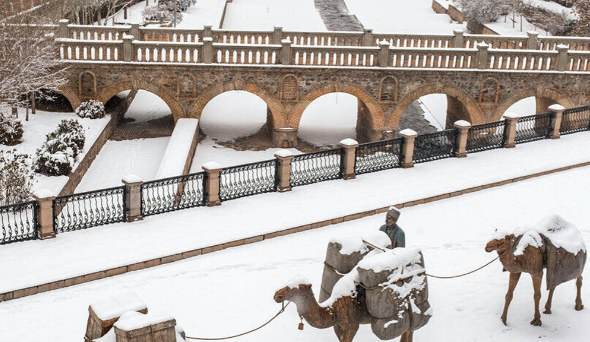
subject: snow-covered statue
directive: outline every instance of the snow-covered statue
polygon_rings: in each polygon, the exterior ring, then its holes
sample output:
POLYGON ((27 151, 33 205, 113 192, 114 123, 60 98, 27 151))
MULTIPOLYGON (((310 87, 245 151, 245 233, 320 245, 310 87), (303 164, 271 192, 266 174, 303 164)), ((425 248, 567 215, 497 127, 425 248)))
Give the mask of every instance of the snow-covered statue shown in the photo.
POLYGON ((577 293, 575 304, 575 310, 582 310, 583 306, 581 298, 582 276, 587 256, 584 241, 576 227, 556 214, 546 218, 535 225, 516 228, 513 232, 498 231, 493 238, 487 244, 485 248, 487 252, 497 251, 504 268, 510 273, 509 287, 505 299, 504 309, 501 318, 506 325, 508 308, 512 299, 514 290, 518 282, 522 272, 531 274, 534 290, 535 314, 531 324, 537 326, 542 325, 539 304, 541 297, 541 286, 543 275, 543 269, 547 268, 547 287, 549 294, 544 313, 550 314, 553 295, 556 286, 576 278, 577 293))
POLYGON ((420 249, 406 248, 389 249, 391 242, 384 232, 376 232, 363 236, 333 238, 328 246, 321 288, 320 303, 316 301, 309 282, 301 276, 296 277, 275 293, 274 299, 278 302, 290 301, 296 304, 298 314, 312 326, 321 329, 333 327, 340 342, 351 342, 361 324, 370 324, 374 334, 382 340, 390 340, 400 336, 402 342, 412 342, 413 332, 426 324, 432 315, 432 310, 428 302, 428 289, 423 257, 420 249), (364 241, 369 242, 378 248, 373 249, 364 241))

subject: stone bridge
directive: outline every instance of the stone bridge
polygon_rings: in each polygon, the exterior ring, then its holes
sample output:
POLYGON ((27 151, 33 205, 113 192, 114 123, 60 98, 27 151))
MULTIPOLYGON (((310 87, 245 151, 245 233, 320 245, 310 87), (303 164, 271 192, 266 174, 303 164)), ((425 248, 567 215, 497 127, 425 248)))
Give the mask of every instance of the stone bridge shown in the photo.
POLYGON ((570 37, 538 37, 534 32, 525 37, 465 35, 459 30, 452 35, 400 35, 374 34, 369 30, 357 33, 345 32, 300 33, 283 31, 279 28, 266 32, 228 31, 163 29, 140 28, 136 25, 116 27, 76 26, 61 22, 58 28, 60 55, 69 65, 70 80, 61 90, 75 109, 85 99, 97 99, 105 103, 119 92, 131 89, 143 89, 158 95, 168 104, 175 119, 186 117, 199 118, 205 105, 217 95, 233 90, 243 90, 259 96, 268 105, 268 122, 273 131, 273 141, 276 146, 288 147, 295 146, 300 119, 307 106, 322 95, 338 92, 354 95, 358 100, 358 136, 361 142, 389 138, 397 128, 403 111, 414 101, 428 94, 446 94, 448 99, 447 127, 460 118, 475 124, 499 120, 507 109, 519 100, 533 96, 537 98, 538 112, 545 112, 548 105, 558 103, 566 107, 574 107, 590 103, 590 39, 570 37))

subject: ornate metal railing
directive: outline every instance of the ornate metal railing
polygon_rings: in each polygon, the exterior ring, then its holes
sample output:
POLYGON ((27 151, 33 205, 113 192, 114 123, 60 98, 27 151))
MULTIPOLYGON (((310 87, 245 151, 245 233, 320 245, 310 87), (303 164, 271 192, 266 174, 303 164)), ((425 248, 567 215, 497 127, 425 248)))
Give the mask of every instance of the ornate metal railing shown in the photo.
POLYGON ((416 136, 413 157, 413 163, 419 163, 452 157, 455 156, 456 150, 456 140, 458 132, 455 128, 434 133, 416 136))
POLYGON ((363 174, 387 169, 396 168, 401 166, 401 157, 403 138, 368 143, 359 145, 356 150, 355 169, 355 174, 363 174))
POLYGON ((328 180, 342 178, 342 167, 341 162, 343 150, 341 148, 319 152, 300 155, 295 156, 291 162, 290 185, 293 186, 298 186, 310 184, 328 180))
POLYGON ((499 121, 497 122, 488 123, 473 126, 469 129, 466 150, 467 153, 472 153, 504 147, 506 121, 499 121))
POLYGON ((563 114, 560 129, 560 134, 569 134, 577 132, 582 131, 590 130, 590 106, 586 106, 584 107, 576 108, 565 110, 563 114))
POLYGON ((54 231, 58 233, 66 232, 84 229, 96 226, 125 221, 125 186, 58 197, 53 201, 54 231))
POLYGON ((148 216, 177 210, 205 205, 204 185, 205 177, 205 173, 202 172, 183 176, 156 180, 143 183, 141 187, 141 208, 142 216, 148 216))
POLYGON ((548 138, 551 130, 552 113, 545 113, 542 114, 526 116, 519 118, 516 127, 515 143, 518 144, 548 138))
POLYGON ((34 239, 38 237, 36 213, 38 207, 35 201, 15 204, 0 207, 0 244, 4 244, 19 241, 34 239))
POLYGON ((277 185, 277 179, 276 175, 277 163, 276 159, 260 162, 230 167, 222 170, 220 174, 220 183, 219 196, 221 201, 224 201, 247 196, 263 193, 272 192, 276 191, 277 185))

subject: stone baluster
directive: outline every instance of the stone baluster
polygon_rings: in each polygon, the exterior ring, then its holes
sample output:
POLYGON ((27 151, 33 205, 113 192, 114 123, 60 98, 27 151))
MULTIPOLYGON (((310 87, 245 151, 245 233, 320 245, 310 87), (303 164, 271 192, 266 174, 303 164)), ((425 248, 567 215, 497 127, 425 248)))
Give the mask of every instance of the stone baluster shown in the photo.
POLYGON ((278 166, 277 171, 278 182, 277 191, 282 192, 287 192, 292 190, 290 183, 291 166, 291 162, 294 156, 293 153, 287 150, 283 149, 276 152, 274 155, 277 159, 278 166))
POLYGON ((379 54, 379 67, 384 68, 388 67, 390 54, 390 43, 386 41, 381 41, 379 44, 379 49, 380 47, 379 54))
POLYGON ((276 26, 274 27, 272 44, 279 44, 282 42, 283 38, 283 28, 281 27, 276 26))
POLYGON ((121 180, 125 186, 125 210, 126 218, 127 222, 131 222, 141 220, 143 220, 141 209, 141 187, 143 182, 138 176, 132 175, 128 175, 121 180))
POLYGON ((125 34, 123 36, 123 59, 125 62, 129 62, 134 61, 134 51, 133 44, 134 36, 125 34))
POLYGON ((344 151, 342 155, 342 162, 341 160, 342 168, 342 173, 343 179, 347 180, 356 178, 355 171, 356 150, 360 143, 352 139, 348 138, 341 141, 340 140, 340 144, 344 151))
POLYGON ((289 39, 285 39, 281 41, 281 64, 284 65, 291 65, 292 63, 291 45, 291 41, 289 39))
POLYGON ((373 30, 371 29, 364 29, 363 35, 362 38, 362 45, 365 46, 373 46, 373 38, 374 40, 373 34, 373 30))
POLYGON ((518 114, 512 113, 506 113, 503 117, 506 121, 504 147, 507 148, 515 148, 516 129, 517 123, 520 117, 518 114))
POLYGON ((398 133, 404 138, 404 142, 402 146, 402 160, 401 164, 402 168, 413 168, 413 161, 414 143, 417 136, 416 132, 410 129, 405 129, 398 133))
POLYGON ((48 190, 37 190, 33 195, 33 197, 37 203, 38 207, 37 208, 36 217, 38 229, 38 232, 40 239, 44 239, 55 238, 56 236, 54 229, 53 200, 54 202, 55 196, 48 190))
POLYGON ((568 64, 568 54, 569 46, 561 44, 557 46, 558 53, 557 57, 556 68, 557 71, 566 71, 568 64))
POLYGON ((69 20, 67 19, 61 19, 60 21, 59 19, 58 38, 70 38, 69 33, 69 29, 68 24, 69 26, 69 20))
POLYGON ((456 29, 458 30, 453 30, 453 34, 454 34, 452 43, 452 47, 455 48, 463 48, 464 46, 464 31, 460 29, 456 29))
POLYGON ((480 69, 487 69, 488 67, 488 59, 489 45, 484 43, 476 45, 478 49, 477 56, 477 68, 480 69))
POLYGON ((206 172, 205 191, 205 200, 207 206, 217 206, 221 205, 219 194, 220 188, 220 174, 223 168, 218 164, 214 162, 208 162, 201 167, 206 172))
POLYGON ((539 48, 539 44, 538 40, 539 32, 533 31, 528 31, 527 34, 528 37, 527 42, 526 49, 531 50, 538 50, 539 48))
POLYGON ((558 104, 554 104, 554 105, 549 106, 548 110, 552 112, 552 117, 550 138, 553 139, 559 139, 560 137, 560 130, 562 121, 563 113, 565 109, 566 108, 558 104))
POLYGON ((457 148, 456 153, 457 158, 463 158, 467 156, 466 150, 469 130, 471 128, 471 124, 464 120, 459 120, 454 123, 454 127, 458 130, 458 134, 456 144, 457 148))
POLYGON ((211 37, 207 37, 203 38, 203 51, 202 55, 203 63, 208 64, 213 63, 214 59, 213 38, 211 37))

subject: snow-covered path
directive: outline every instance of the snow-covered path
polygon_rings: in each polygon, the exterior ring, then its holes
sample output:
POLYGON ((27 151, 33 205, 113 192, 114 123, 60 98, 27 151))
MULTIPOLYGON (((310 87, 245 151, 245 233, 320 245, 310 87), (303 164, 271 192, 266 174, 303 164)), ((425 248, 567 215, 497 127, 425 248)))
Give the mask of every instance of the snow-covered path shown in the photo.
POLYGON ((590 151, 587 147, 590 139, 590 131, 562 137, 558 140, 547 140, 520 145, 513 149, 502 149, 473 154, 461 159, 448 159, 416 165, 413 169, 397 169, 359 176, 353 181, 336 180, 295 188, 292 192, 264 194, 225 202, 219 207, 202 207, 148 217, 143 221, 102 226, 81 231, 59 234, 57 239, 14 243, 0 247, 0 293, 107 269, 235 240, 336 218, 355 213, 428 197, 574 164, 590 161, 590 151))
MULTIPOLYGON (((208 337, 225 336, 251 329, 273 316, 280 307, 272 299, 273 292, 292 276, 300 274, 312 281, 317 298, 327 243, 331 237, 375 230, 383 223, 384 217, 380 215, 201 256, 187 260, 7 302, 0 303, 0 335, 3 341, 38 341, 57 342, 80 340, 84 334, 89 302, 126 290, 135 291, 147 304, 151 312, 160 311, 173 315, 190 336, 208 337)), ((590 241, 590 214, 587 197, 590 187, 589 168, 581 168, 441 201, 403 209, 399 224, 405 229, 408 246, 418 246, 423 250, 428 273, 439 275, 452 275, 474 269, 492 259, 495 255, 484 253, 483 246, 496 228, 512 227, 535 222, 550 213, 558 213, 579 227, 586 242, 590 241)), ((552 315, 542 315, 543 327, 529 326, 533 313, 533 297, 530 276, 523 275, 510 308, 507 327, 500 320, 508 278, 498 261, 490 266, 465 278, 449 280, 429 279, 429 295, 434 314, 429 324, 415 334, 416 341, 458 342, 469 341, 491 342, 554 341, 582 342, 587 340, 590 310, 574 311, 575 285, 571 282, 560 286, 556 292, 552 315)), ((305 342, 336 341, 332 329, 318 330, 307 325, 303 331, 297 330, 298 317, 292 304, 284 314, 264 329, 244 337, 240 341, 262 341, 305 342)), ((367 326, 362 326, 355 340, 369 342, 378 341, 367 326)), ((164 229, 174 229, 173 225, 162 226, 160 244, 176 244, 164 229)), ((583 289, 583 301, 590 306, 590 291, 587 284, 583 289)), ((247 207, 240 205, 242 215, 249 216, 247 207)), ((61 260, 53 260, 54 267, 61 267, 61 260)), ((586 267, 585 280, 590 278, 590 268, 586 267)), ((95 255, 95 263, 104 256, 95 255)), ((547 294, 543 288, 543 304, 547 294)), ((122 235, 115 233, 113 241, 122 235)), ((441 175, 440 182, 447 180, 441 175)))

